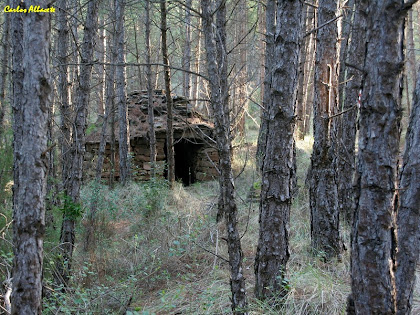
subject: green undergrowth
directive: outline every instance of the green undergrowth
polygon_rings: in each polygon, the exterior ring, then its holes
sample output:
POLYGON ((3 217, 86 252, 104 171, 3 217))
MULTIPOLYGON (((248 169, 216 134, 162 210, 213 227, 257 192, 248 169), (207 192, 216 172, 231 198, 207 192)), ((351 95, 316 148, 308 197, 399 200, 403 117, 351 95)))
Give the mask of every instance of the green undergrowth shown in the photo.
MULTIPOLYGON (((118 185, 113 189, 102 183, 89 182, 83 187, 76 220, 76 243, 72 265, 72 276, 67 288, 57 285, 53 279, 57 272, 55 262, 59 254, 57 245, 63 213, 64 196, 49 196, 50 200, 57 199, 47 215, 47 227, 45 243, 44 276, 44 314, 230 314, 230 304, 229 267, 225 260, 228 256, 225 239, 226 229, 223 222, 215 223, 218 198, 218 181, 196 183, 186 188, 179 182, 171 190, 164 179, 157 179, 149 182, 131 183, 124 187, 118 185), (91 245, 86 252, 84 246, 87 228, 94 226, 94 237, 91 245), (97 206, 93 221, 89 219, 93 202, 97 206)), ((238 225, 244 257, 243 265, 251 314, 344 314, 347 297, 350 291, 349 274, 349 250, 343 254, 340 261, 325 262, 310 253, 310 220, 306 179, 306 172, 310 163, 311 137, 297 143, 297 192, 292 207, 290 225, 290 257, 287 269, 289 292, 283 300, 259 301, 253 297, 254 275, 253 266, 259 231, 259 198, 252 198, 251 190, 258 195, 260 180, 255 164, 256 132, 244 141, 235 141, 233 161, 238 210, 238 225)), ((0 261, 3 265, 12 263, 11 248, 11 227, 5 229, 6 240, 1 243, 0 261)), ((11 220, 11 202, 5 205, 9 209, 6 216, 1 218, 2 225, 11 220)), ((348 227, 344 226, 343 238, 348 248, 348 227)))
MULTIPOLYGON (((45 313, 50 314, 122 314, 230 314, 229 266, 225 261, 228 255, 224 239, 226 231, 223 222, 216 224, 218 193, 218 182, 203 182, 184 187, 178 182, 171 191, 164 180, 157 179, 147 183, 131 183, 124 187, 118 186, 113 189, 101 184, 90 183, 83 188, 81 202, 83 213, 77 225, 77 237, 73 265, 73 276, 69 289, 56 288, 51 282, 52 291, 45 300, 45 313), (94 245, 87 253, 82 249, 90 208, 92 201, 97 202, 94 245)), ((233 162, 238 210, 238 224, 244 255, 244 268, 251 314, 341 314, 345 312, 345 301, 350 290, 348 253, 343 254, 341 261, 324 262, 310 253, 310 222, 307 190, 305 186, 306 171, 310 163, 311 138, 297 142, 297 163, 298 189, 291 212, 290 235, 290 257, 287 273, 290 290, 285 300, 260 302, 253 297, 254 274, 253 266, 258 237, 259 202, 249 198, 251 188, 258 191, 260 180, 255 164, 256 136, 249 141, 236 142, 233 162)), ((49 272, 53 275, 54 267, 51 263, 49 272)), ((49 249, 46 260, 52 255, 53 251, 49 249)))

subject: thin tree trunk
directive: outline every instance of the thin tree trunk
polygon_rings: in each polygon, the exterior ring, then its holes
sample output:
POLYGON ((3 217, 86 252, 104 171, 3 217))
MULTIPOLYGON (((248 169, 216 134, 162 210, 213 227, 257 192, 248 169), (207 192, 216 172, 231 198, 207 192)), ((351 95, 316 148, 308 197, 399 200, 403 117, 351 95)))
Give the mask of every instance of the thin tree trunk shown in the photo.
POLYGON ((154 124, 154 103, 152 79, 151 54, 151 44, 150 23, 151 25, 150 16, 150 0, 146 0, 146 24, 145 28, 146 44, 146 71, 147 81, 148 103, 148 118, 149 128, 148 135, 149 139, 150 155, 150 165, 151 163, 150 177, 155 178, 156 157, 156 138, 154 124))
MULTIPOLYGON (((105 156, 105 152, 107 140, 107 132, 109 121, 114 105, 114 84, 115 68, 113 59, 114 49, 109 46, 109 62, 112 65, 108 65, 104 72, 105 72, 105 113, 101 131, 101 137, 98 152, 98 158, 95 173, 95 182, 94 189, 98 189, 101 181, 103 167, 105 156)), ((84 249, 87 253, 92 248, 94 248, 96 241, 95 236, 96 228, 96 216, 98 204, 98 194, 96 191, 95 194, 92 198, 89 211, 88 221, 84 245, 84 249)), ((113 42, 113 36, 109 36, 108 43, 113 42)))
MULTIPOLYGON (((413 89, 415 88, 417 75, 416 53, 415 46, 414 36, 413 23, 413 11, 412 9, 408 11, 408 15, 406 20, 407 28, 407 51, 406 55, 407 55, 406 59, 407 67, 406 65, 407 79, 407 85, 413 89)), ((409 99, 411 95, 410 94, 411 89, 407 88, 407 109, 410 114, 410 103, 409 99)))
MULTIPOLYGON (((304 135, 308 135, 310 132, 311 121, 313 109, 314 91, 314 79, 315 65, 316 43, 315 36, 312 32, 309 36, 309 41, 307 49, 307 63, 305 67, 305 72, 304 85, 306 93, 303 101, 304 103, 305 112, 303 120, 304 122, 303 131, 304 135)), ((307 31, 314 29, 317 25, 317 14, 315 8, 310 7, 312 8, 308 13, 308 19, 307 31)))
POLYGON ((165 0, 161 0, 160 4, 161 14, 161 21, 162 43, 162 50, 163 62, 165 66, 164 71, 165 86, 167 109, 167 149, 168 171, 168 179, 169 185, 172 189, 175 179, 175 166, 174 149, 173 126, 173 103, 171 95, 171 82, 169 62, 167 44, 167 13, 166 2, 165 0))
MULTIPOLYGON (((110 112, 109 110, 110 120, 110 167, 109 184, 112 189, 114 187, 115 175, 116 138, 115 131, 115 121, 116 123, 115 114, 116 107, 115 104, 115 77, 116 67, 112 65, 117 59, 117 52, 115 48, 111 43, 115 42, 114 41, 115 33, 115 21, 110 29, 112 29, 111 33, 108 37, 108 42, 109 52, 108 57, 111 64, 108 69, 108 73, 106 81, 106 107, 110 106, 110 112)), ((114 12, 110 15, 115 16, 115 9, 114 12)), ((115 4, 112 0, 113 7, 115 4)))
MULTIPOLYGON (((254 268, 256 278, 255 295, 261 299, 277 296, 284 297, 287 293, 286 267, 289 257, 289 220, 296 173, 294 132, 295 126, 295 110, 297 94, 299 71, 299 52, 303 4, 298 1, 287 1, 277 5, 277 28, 276 35, 278 39, 275 43, 274 54, 276 65, 271 76, 272 80, 271 91, 271 101, 267 109, 267 133, 262 170, 262 179, 260 213, 260 233, 254 268)), ((274 7, 270 5, 267 9, 274 7)))
MULTIPOLYGON (((102 127, 102 132, 106 128, 112 119, 114 115, 114 110, 115 84, 114 80, 115 76, 115 66, 113 65, 115 62, 115 50, 111 44, 113 41, 113 33, 107 36, 108 57, 107 58, 110 65, 107 66, 105 70, 105 105, 106 113, 105 117, 106 123, 105 122, 106 127, 102 127)), ((105 150, 106 144, 106 136, 105 136, 102 143, 102 138, 100 145, 98 155, 98 162, 96 170, 96 176, 97 180, 101 176, 105 150)), ((113 177, 113 172, 112 170, 114 166, 113 162, 110 161, 110 178, 113 177)), ((112 143, 113 136, 115 139, 115 134, 111 136, 110 143, 112 143)), ((115 131, 115 126, 109 126, 112 127, 115 131)), ((106 135, 106 131, 101 133, 106 135)), ((113 154, 111 154, 110 159, 112 159, 113 154)))
POLYGON ((216 13, 216 26, 218 33, 214 33, 212 14, 213 1, 205 0, 201 2, 202 7, 203 29, 205 37, 205 44, 207 59, 208 74, 210 79, 211 103, 213 110, 215 124, 216 138, 219 156, 219 163, 220 177, 219 181, 220 187, 219 209, 218 218, 225 216, 227 232, 227 240, 231 278, 230 282, 232 295, 232 310, 234 314, 247 314, 247 301, 246 297, 244 273, 242 265, 242 260, 243 254, 241 249, 240 238, 237 228, 237 208, 234 195, 235 193, 231 161, 232 148, 231 144, 230 121, 228 104, 229 100, 227 78, 226 30, 225 26, 226 10, 225 3, 223 0, 215 2, 218 9, 216 13))
POLYGON ((398 249, 396 257, 397 263, 397 268, 395 273, 397 293, 397 314, 410 314, 413 304, 413 294, 416 276, 415 273, 419 257, 420 223, 420 151, 420 77, 419 75, 413 98, 413 106, 406 138, 406 143, 399 189, 399 207, 397 215, 398 237, 398 249))
POLYGON ((94 44, 95 34, 97 30, 98 6, 99 0, 91 0, 88 5, 83 42, 81 49, 81 61, 80 74, 76 90, 75 103, 75 116, 73 125, 71 154, 69 176, 66 180, 66 184, 64 188, 67 197, 64 206, 63 221, 61 229, 60 246, 62 253, 62 260, 58 262, 59 266, 60 275, 64 284, 67 284, 70 276, 71 268, 71 262, 75 240, 75 220, 79 214, 77 210, 80 206, 80 191, 83 175, 83 164, 85 149, 85 137, 87 122, 87 111, 90 89, 90 85, 94 44))
POLYGON ((2 38, 2 54, 1 58, 0 91, 0 141, 1 141, 4 128, 4 118, 6 110, 5 97, 5 89, 7 78, 8 71, 7 67, 9 58, 8 59, 9 53, 9 36, 10 14, 4 14, 4 26, 2 38))
MULTIPOLYGON (((312 37, 308 36, 301 39, 302 43, 302 47, 300 49, 299 66, 298 87, 298 91, 296 103, 296 109, 297 121, 296 125, 297 137, 298 139, 303 140, 305 136, 304 129, 306 109, 305 107, 304 96, 307 92, 305 84, 305 76, 309 75, 305 72, 307 56, 307 49, 312 37)), ((306 33, 307 25, 310 20, 308 17, 309 13, 308 12, 314 8, 307 6, 304 9, 302 18, 305 23, 305 28, 302 30, 306 33)))
POLYGON ((238 46, 238 50, 236 64, 236 71, 235 75, 237 76, 234 92, 236 94, 233 98, 233 117, 232 121, 234 126, 233 130, 234 136, 238 135, 243 138, 245 130, 245 113, 247 110, 248 104, 247 85, 248 81, 247 72, 247 35, 248 19, 247 0, 239 0, 236 5, 236 16, 241 16, 241 19, 235 23, 236 31, 236 41, 238 46))
MULTIPOLYGON (((340 38, 339 26, 337 22, 333 22, 317 30, 317 39, 314 96, 314 140, 313 151, 311 159, 310 180, 311 237, 311 246, 315 253, 326 259, 338 256, 342 249, 339 232, 339 213, 336 177, 336 158, 337 146, 336 127, 337 119, 328 117, 337 113, 338 107, 339 38, 340 38)), ((318 6, 318 25, 322 25, 335 18, 338 13, 338 2, 334 0, 320 0, 318 6)))
POLYGON ((360 114, 360 120, 357 183, 355 195, 356 205, 352 236, 351 272, 352 278, 352 295, 349 299, 349 314, 396 314, 395 264, 396 236, 395 232, 396 178, 399 150, 402 87, 404 11, 400 10, 405 1, 399 0, 379 0, 373 1, 361 0, 357 5, 367 5, 367 34, 364 64, 363 93, 360 114))
MULTIPOLYGON (((185 43, 183 55, 183 67, 186 71, 183 74, 183 94, 187 99, 191 99, 191 76, 189 72, 191 69, 191 12, 190 8, 192 7, 192 0, 186 0, 185 9, 185 43)), ((163 46, 162 47, 162 53, 163 51, 163 46)), ((163 41, 162 44, 163 45, 163 41)))
MULTIPOLYGON (((140 27, 138 27, 137 22, 138 21, 134 22, 134 41, 136 54, 135 58, 137 63, 140 64, 140 53, 138 39, 138 32, 140 31, 140 27)), ((144 89, 143 76, 141 66, 139 66, 137 67, 138 71, 138 86, 140 89, 144 89)))
MULTIPOLYGON (((105 115, 104 96, 105 91, 104 87, 105 75, 104 65, 103 64, 105 60, 105 29, 103 28, 98 31, 96 45, 95 56, 99 63, 95 65, 97 74, 98 80, 96 88, 96 93, 97 115, 105 115)), ((104 21, 103 17, 100 17, 99 26, 103 27, 104 21)))
MULTIPOLYGON (((50 31, 49 14, 32 14, 24 15, 16 14, 13 18, 13 57, 14 107, 15 121, 14 130, 16 134, 14 146, 14 169, 16 173, 14 192, 13 219, 13 245, 14 251, 12 305, 10 314, 41 314, 42 308, 43 242, 45 227, 45 207, 47 168, 47 145, 48 111, 50 104, 51 87, 50 82, 49 55, 50 31)), ((46 1, 26 1, 27 5, 35 5, 47 6, 46 1)))
MULTIPOLYGON (((201 51, 202 33, 200 30, 198 33, 197 31, 197 36, 196 43, 197 41, 195 52, 195 61, 194 70, 196 73, 200 73, 201 51)), ((198 101, 200 94, 200 81, 201 81, 199 76, 195 75, 193 78, 192 83, 192 95, 194 107, 198 108, 198 101)), ((201 18, 198 23, 198 28, 201 29, 201 18)))
POLYGON ((261 117, 261 122, 258 139, 256 161, 257 159, 257 166, 258 170, 262 170, 262 165, 266 148, 265 147, 268 135, 267 131, 268 119, 268 109, 270 105, 271 97, 272 74, 272 70, 275 62, 274 57, 274 49, 276 25, 276 9, 277 5, 275 1, 271 0, 267 0, 266 9, 266 28, 265 43, 266 47, 264 64, 265 70, 264 82, 263 107, 261 117))
MULTIPOLYGON (((126 82, 125 77, 125 66, 116 66, 116 100, 119 113, 119 177, 121 185, 125 185, 129 179, 130 175, 130 163, 129 159, 130 145, 129 133, 128 110, 126 102, 126 93, 125 86, 126 82)), ((125 0, 115 0, 115 9, 116 25, 115 42, 114 46, 117 51, 117 64, 125 64, 124 31, 124 14, 125 0)))

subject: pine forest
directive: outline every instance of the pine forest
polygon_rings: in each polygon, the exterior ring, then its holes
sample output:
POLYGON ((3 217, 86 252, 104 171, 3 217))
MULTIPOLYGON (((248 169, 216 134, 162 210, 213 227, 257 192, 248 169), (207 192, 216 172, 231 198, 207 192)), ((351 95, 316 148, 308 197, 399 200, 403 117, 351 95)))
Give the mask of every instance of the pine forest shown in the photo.
POLYGON ((397 315, 420 314, 420 264, 420 6, 415 0, 0 0, 0 314, 26 315, 57 314, 174 315, 178 314, 289 315, 397 315))

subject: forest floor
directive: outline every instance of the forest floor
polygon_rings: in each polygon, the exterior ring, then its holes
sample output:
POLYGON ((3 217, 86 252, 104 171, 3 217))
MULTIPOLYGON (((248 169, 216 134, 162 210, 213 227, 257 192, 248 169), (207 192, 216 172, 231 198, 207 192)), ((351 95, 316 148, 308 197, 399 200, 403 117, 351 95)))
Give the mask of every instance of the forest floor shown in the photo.
MULTIPOLYGON (((225 230, 224 222, 216 224, 215 220, 218 194, 218 181, 196 183, 186 188, 177 182, 173 190, 169 190, 164 180, 159 180, 143 183, 132 183, 123 188, 118 186, 111 190, 108 186, 89 184, 84 187, 82 193, 82 206, 88 210, 91 201, 97 199, 98 209, 95 225, 95 241, 87 252, 83 247, 87 220, 83 217, 79 219, 70 288, 61 291, 52 281, 57 253, 57 240, 60 232, 61 212, 53 207, 45 244, 45 270, 46 296, 44 300, 44 314, 230 314, 229 267, 222 258, 228 257, 226 245, 224 240, 225 230)), ((297 142, 297 163, 298 189, 291 212, 290 229, 290 256, 287 272, 290 289, 286 299, 282 301, 260 302, 253 297, 254 273, 253 266, 258 237, 259 204, 257 198, 249 198, 250 190, 259 188, 260 184, 255 165, 256 131, 247 143, 237 144, 234 155, 234 166, 236 177, 237 200, 239 211, 239 227, 244 255, 244 267, 251 314, 345 314, 346 300, 350 292, 350 238, 349 227, 343 222, 341 234, 347 248, 339 260, 324 262, 310 251, 310 219, 307 188, 305 182, 312 146, 312 139, 308 138, 297 142)), ((420 285, 418 280, 414 298, 415 308, 412 314, 420 314, 420 285)))

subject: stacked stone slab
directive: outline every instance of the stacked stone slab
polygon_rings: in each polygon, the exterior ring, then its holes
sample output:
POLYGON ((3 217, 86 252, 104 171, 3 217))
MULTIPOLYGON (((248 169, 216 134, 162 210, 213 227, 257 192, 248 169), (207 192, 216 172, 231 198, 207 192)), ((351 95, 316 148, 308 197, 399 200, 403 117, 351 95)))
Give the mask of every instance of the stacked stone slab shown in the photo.
MULTIPOLYGON (((188 100, 182 97, 174 96, 173 122, 175 149, 175 154, 182 154, 186 152, 177 151, 177 144, 184 143, 183 148, 191 149, 194 156, 190 168, 196 180, 203 181, 211 180, 217 177, 218 153, 213 139, 214 125, 193 109, 188 100)), ((150 180, 150 153, 148 135, 149 126, 147 118, 148 108, 148 97, 146 91, 135 91, 127 96, 129 124, 131 159, 133 178, 137 180, 150 180)), ((165 176, 166 153, 167 108, 165 93, 161 90, 155 90, 153 101, 155 119, 154 124, 156 136, 157 168, 157 175, 165 176)), ((100 131, 103 119, 98 119, 95 131, 87 136, 85 163, 85 178, 92 178, 95 170, 100 138, 100 131)), ((111 168, 110 161, 111 152, 110 147, 111 133, 108 127, 106 138, 107 142, 102 176, 104 179, 109 178, 111 168)), ((116 138, 116 154, 114 169, 116 178, 119 178, 118 165, 118 138, 116 138)), ((118 136, 118 122, 115 128, 116 137, 118 136)))

